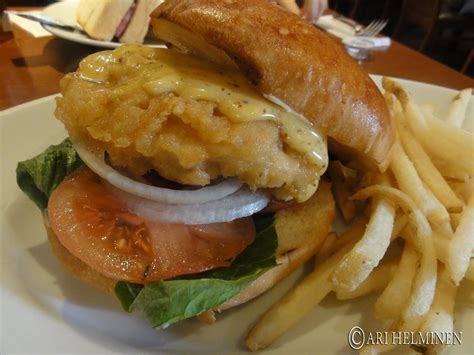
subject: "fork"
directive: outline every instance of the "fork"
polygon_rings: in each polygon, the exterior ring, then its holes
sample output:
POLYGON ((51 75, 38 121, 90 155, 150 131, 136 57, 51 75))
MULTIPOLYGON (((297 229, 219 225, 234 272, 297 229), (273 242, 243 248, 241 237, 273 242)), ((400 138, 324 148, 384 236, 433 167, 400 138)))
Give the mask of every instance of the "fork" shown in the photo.
POLYGON ((388 23, 388 20, 384 19, 376 19, 378 20, 373 20, 367 27, 363 28, 359 27, 355 29, 356 35, 362 37, 373 37, 377 35, 385 28, 388 23))

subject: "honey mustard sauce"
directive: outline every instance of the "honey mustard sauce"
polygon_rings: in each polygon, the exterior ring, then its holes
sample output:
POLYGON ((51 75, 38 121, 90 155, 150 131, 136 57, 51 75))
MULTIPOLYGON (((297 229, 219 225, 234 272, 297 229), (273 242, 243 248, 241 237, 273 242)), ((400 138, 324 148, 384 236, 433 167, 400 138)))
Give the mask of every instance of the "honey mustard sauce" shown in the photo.
MULTIPOLYGON (((328 163, 327 141, 326 136, 317 131, 312 125, 303 118, 268 100, 249 83, 242 73, 234 69, 216 67, 216 65, 176 51, 167 49, 157 49, 134 45, 124 45, 113 51, 105 51, 96 53, 84 59, 80 64, 79 74, 82 79, 106 84, 110 83, 120 85, 126 83, 132 87, 138 86, 145 90, 149 95, 157 95, 168 92, 172 92, 185 98, 215 102, 219 111, 234 123, 264 120, 274 121, 279 125, 283 142, 292 149, 304 156, 307 162, 315 167, 317 178, 322 175, 327 167, 328 163)), ((317 179, 315 183, 308 187, 306 195, 302 200, 309 198, 317 189, 317 179)))

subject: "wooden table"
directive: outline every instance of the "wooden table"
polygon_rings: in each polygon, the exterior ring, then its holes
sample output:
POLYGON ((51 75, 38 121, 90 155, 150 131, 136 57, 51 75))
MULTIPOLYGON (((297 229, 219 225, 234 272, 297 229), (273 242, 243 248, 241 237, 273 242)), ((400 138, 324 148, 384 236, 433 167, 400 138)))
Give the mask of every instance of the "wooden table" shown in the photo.
MULTIPOLYGON (((0 34, 0 110, 58 92, 58 82, 65 73, 75 70, 79 61, 89 54, 100 49, 52 37, 35 38, 28 33, 14 26, 11 34, 0 34)), ((474 80, 450 68, 396 42, 387 50, 373 53, 372 60, 363 65, 369 73, 396 77, 425 82, 457 89, 468 87, 474 87, 474 80)))

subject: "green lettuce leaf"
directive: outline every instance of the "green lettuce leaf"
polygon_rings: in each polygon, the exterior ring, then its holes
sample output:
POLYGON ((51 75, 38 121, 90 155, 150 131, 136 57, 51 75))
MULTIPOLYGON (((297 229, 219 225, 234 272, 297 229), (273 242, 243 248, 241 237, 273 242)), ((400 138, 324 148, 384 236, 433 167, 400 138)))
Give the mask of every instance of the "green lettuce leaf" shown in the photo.
POLYGON ((66 139, 61 143, 57 145, 53 145, 46 149, 44 152, 33 158, 25 161, 19 162, 16 169, 16 175, 17 183, 21 190, 41 209, 45 209, 52 191, 64 180, 64 178, 76 169, 83 163, 74 149, 70 140, 66 139))
POLYGON ((146 320, 155 328, 165 328, 171 324, 184 319, 192 317, 221 304, 233 296, 255 279, 255 275, 249 275, 238 280, 205 279, 187 280, 175 280, 154 282, 144 287, 130 307, 131 311, 137 310, 141 312, 146 320))
POLYGON ((116 294, 125 310, 131 312, 135 310, 141 312, 154 328, 165 327, 180 320, 195 316, 209 309, 216 307, 231 298, 269 269, 276 265, 275 254, 277 247, 277 238, 272 215, 254 217, 257 229, 256 240, 236 258, 229 267, 212 270, 198 274, 180 277, 175 279, 163 281, 156 281, 143 286, 126 282, 118 282, 115 289, 116 294))
MULTIPOLYGON (((276 265, 275 254, 277 247, 277 237, 274 225, 274 219, 272 215, 254 217, 257 232, 255 241, 248 247, 233 261, 229 267, 212 270, 198 274, 182 276, 171 280, 153 282, 145 286, 126 282, 117 282, 115 292, 125 310, 141 312, 154 328, 165 327, 179 320, 195 316, 207 310, 215 307, 230 299, 266 271, 276 265)), ((53 191, 64 179, 68 175, 83 164, 73 147, 70 140, 66 139, 60 144, 51 146, 42 153, 31 159, 18 163, 16 171, 18 185, 34 202, 41 209, 47 208, 49 197, 53 191)))
POLYGON ((125 310, 129 310, 133 302, 143 288, 143 285, 126 282, 117 282, 115 288, 115 292, 120 301, 122 306, 125 310))

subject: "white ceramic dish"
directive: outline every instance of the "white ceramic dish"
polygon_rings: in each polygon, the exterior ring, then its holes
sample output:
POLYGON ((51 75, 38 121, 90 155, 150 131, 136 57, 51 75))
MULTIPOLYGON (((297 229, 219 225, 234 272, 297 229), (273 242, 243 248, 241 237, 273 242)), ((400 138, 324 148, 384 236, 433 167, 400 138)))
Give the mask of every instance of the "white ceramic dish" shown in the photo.
MULTIPOLYGON (((248 353, 244 346, 244 339, 249 327, 267 307, 298 281, 307 270, 302 269, 261 297, 235 309, 222 313, 215 325, 205 325, 194 319, 183 321, 164 330, 155 331, 138 315, 124 313, 117 300, 85 286, 63 270, 50 251, 39 210, 16 186, 15 169, 17 162, 34 156, 51 144, 59 143, 66 135, 62 125, 53 118, 54 98, 50 96, 5 111, 0 114, 1 146, 1 203, 0 226, 1 235, 0 282, 1 324, 0 337, 0 353, 133 353, 248 353)), ((303 321, 278 340, 265 352, 271 354, 338 354, 351 353, 347 340, 348 331, 354 326, 362 326, 366 331, 386 329, 372 319, 372 307, 375 296, 349 302, 337 302, 334 297, 329 297, 303 321)), ((453 354, 474 354, 474 337, 470 336, 474 322, 474 283, 463 282, 456 301, 456 330, 464 332, 462 346, 453 346, 446 352, 453 354)), ((434 103, 444 109, 455 91, 416 82, 403 81, 420 103, 434 103)), ((394 353, 406 353, 411 349, 401 348, 394 353)), ((380 77, 374 77, 375 82, 380 82, 380 77)))
MULTIPOLYGON (((83 33, 77 32, 73 32, 46 25, 42 25, 46 30, 52 34, 63 39, 79 43, 102 48, 115 48, 123 44, 122 43, 109 41, 102 41, 93 39, 83 33)), ((43 15, 58 19, 67 24, 72 24, 78 26, 75 14, 78 2, 76 1, 65 1, 51 4, 45 8, 42 13, 43 15)), ((146 38, 144 44, 145 45, 153 47, 166 47, 164 44, 158 41, 146 38)))

